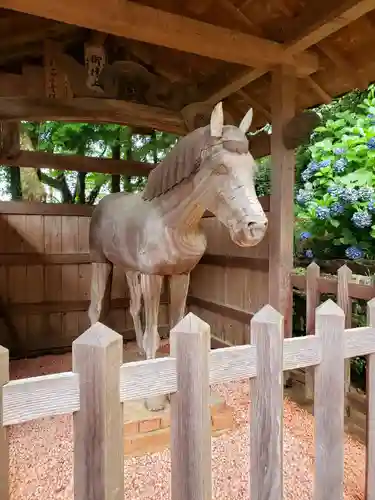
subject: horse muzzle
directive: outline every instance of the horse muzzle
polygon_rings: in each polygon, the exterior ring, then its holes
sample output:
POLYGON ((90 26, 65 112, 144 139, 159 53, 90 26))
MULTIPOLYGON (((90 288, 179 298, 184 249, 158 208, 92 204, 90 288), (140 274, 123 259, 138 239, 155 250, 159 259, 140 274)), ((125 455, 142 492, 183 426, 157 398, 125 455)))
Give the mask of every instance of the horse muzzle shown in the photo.
POLYGON ((238 230, 235 229, 235 228, 230 231, 230 235, 233 242, 237 245, 243 247, 248 247, 256 245, 262 241, 266 233, 268 225, 267 221, 262 222, 250 222, 245 226, 238 230))

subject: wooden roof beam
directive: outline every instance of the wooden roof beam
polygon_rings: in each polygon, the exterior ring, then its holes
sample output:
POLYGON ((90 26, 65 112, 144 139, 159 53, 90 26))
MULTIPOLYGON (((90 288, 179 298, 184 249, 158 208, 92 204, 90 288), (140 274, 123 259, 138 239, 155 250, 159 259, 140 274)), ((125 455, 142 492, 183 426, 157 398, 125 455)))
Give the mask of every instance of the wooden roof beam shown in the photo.
POLYGON ((181 135, 186 134, 187 130, 181 114, 177 112, 173 112, 163 108, 144 105, 120 100, 91 98, 56 99, 24 97, 0 97, 0 121, 12 121, 16 120, 39 121, 51 120, 68 122, 113 123, 149 128, 181 135))
POLYGON ((211 58, 252 67, 256 67, 283 63, 295 66, 300 74, 310 74, 318 68, 318 59, 315 54, 305 53, 299 54, 295 57, 285 51, 281 44, 240 32, 217 26, 128 1, 108 0, 105 10, 100 2, 89 2, 89 0, 62 0, 51 2, 44 0, 0 0, 1 7, 99 31, 117 36, 166 47, 211 58))
MULTIPOLYGON (((316 12, 318 2, 310 2, 311 7, 304 10, 300 19, 293 18, 291 21, 291 27, 296 32, 290 36, 291 41, 285 45, 285 52, 294 56, 300 52, 307 49, 318 43, 322 40, 375 9, 375 0, 347 0, 341 2, 327 14, 319 13, 321 17, 317 17, 316 12), (301 30, 301 26, 309 26, 300 33, 296 30, 301 30), (311 22, 315 17, 315 22, 311 22)), ((209 97, 208 101, 212 104, 224 99, 269 72, 270 68, 256 69, 249 71, 244 71, 240 77, 224 86, 209 97)), ((283 31, 289 33, 289 29, 283 24, 283 31)), ((319 7, 324 5, 319 2, 319 7)))

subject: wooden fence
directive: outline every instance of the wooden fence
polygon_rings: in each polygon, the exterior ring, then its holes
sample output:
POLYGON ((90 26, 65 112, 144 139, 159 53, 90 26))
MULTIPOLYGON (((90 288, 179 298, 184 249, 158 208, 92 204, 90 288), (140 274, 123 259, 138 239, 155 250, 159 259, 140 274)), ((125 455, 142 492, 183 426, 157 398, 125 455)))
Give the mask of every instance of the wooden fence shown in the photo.
MULTIPOLYGON (((89 253, 89 226, 93 207, 85 205, 52 204, 17 202, 0 202, 0 344, 7 346, 15 356, 38 355, 70 350, 72 341, 88 328, 89 323, 87 311, 89 306, 91 274, 91 261, 89 253)), ((121 334, 127 341, 135 338, 132 319, 129 310, 129 294, 124 272, 114 266, 111 295, 111 308, 105 324, 121 334)), ((164 286, 160 309, 159 322, 161 334, 168 333, 168 295, 164 286)))
POLYGON ((374 500, 375 489, 375 300, 368 302, 369 327, 345 329, 345 312, 329 299, 316 310, 315 335, 283 339, 283 317, 268 304, 252 318, 252 345, 237 346, 209 351, 210 326, 190 312, 171 332, 171 357, 122 364, 122 337, 98 322, 73 342, 73 372, 43 376, 9 382, 9 366, 8 351, 2 347, 0 354, 0 499, 9 499, 8 471, 9 461, 6 427, 33 419, 73 412, 74 450, 74 480, 75 500, 124 500, 123 406, 129 400, 171 394, 171 500, 211 499, 211 444, 209 398, 209 385, 249 378, 251 385, 250 451, 250 500, 283 500, 283 371, 304 367, 315 367, 314 401, 316 454, 314 500, 342 499, 344 478, 344 360, 359 355, 368 355, 368 430, 366 488, 366 500, 374 500))
MULTIPOLYGON (((312 335, 315 331, 315 310, 319 306, 321 299, 321 294, 331 294, 336 296, 337 304, 342 308, 345 313, 345 328, 352 328, 352 299, 362 299, 369 300, 375 297, 375 288, 373 284, 364 284, 365 281, 371 282, 370 278, 355 276, 348 266, 344 265, 337 270, 337 276, 321 276, 320 268, 314 261, 307 267, 305 275, 292 274, 292 285, 296 288, 306 293, 306 335, 312 335)), ((347 359, 345 369, 345 380, 346 414, 350 415, 350 398, 349 394, 350 390, 351 375, 350 368, 350 360, 347 359)), ((305 369, 305 399, 310 401, 313 397, 313 385, 314 383, 311 369, 305 369)))

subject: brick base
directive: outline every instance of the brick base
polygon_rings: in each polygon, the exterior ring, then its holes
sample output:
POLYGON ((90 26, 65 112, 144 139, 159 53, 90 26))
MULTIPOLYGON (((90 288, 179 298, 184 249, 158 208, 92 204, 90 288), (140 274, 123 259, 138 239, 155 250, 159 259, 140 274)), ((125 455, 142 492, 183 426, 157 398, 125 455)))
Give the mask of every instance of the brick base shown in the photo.
MULTIPOLYGON (((147 453, 160 451, 168 447, 170 442, 170 414, 169 407, 162 411, 158 412, 151 412, 146 409, 144 405, 144 401, 127 402, 124 406, 125 417, 124 434, 124 448, 125 456, 139 456, 147 453)), ((212 392, 210 405, 211 411, 211 428, 213 437, 219 435, 233 428, 233 415, 231 407, 227 406, 224 400, 216 394, 212 392)))

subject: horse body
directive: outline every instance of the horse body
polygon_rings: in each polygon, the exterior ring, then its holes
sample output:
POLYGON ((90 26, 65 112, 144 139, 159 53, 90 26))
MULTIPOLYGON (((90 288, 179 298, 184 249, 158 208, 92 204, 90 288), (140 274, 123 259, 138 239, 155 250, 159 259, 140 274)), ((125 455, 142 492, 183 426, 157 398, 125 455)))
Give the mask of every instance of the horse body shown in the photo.
MULTIPOLYGON (((222 106, 220 102, 212 112, 210 125, 197 129, 181 139, 163 161, 151 171, 144 192, 135 194, 118 193, 106 196, 94 210, 90 227, 90 249, 92 260, 91 300, 89 314, 91 324, 101 319, 109 305, 112 265, 117 265, 124 269, 130 292, 130 310, 133 320, 139 349, 145 352, 147 358, 154 358, 160 342, 157 328, 162 282, 165 276, 169 276, 170 298, 170 328, 174 326, 184 317, 191 270, 195 267, 205 252, 207 243, 200 222, 205 210, 209 210, 228 228, 232 241, 239 246, 252 246, 258 244, 264 237, 267 227, 267 219, 256 195, 254 183, 255 163, 250 153, 246 133, 250 126, 252 118, 251 109, 244 117, 239 127, 224 126, 222 106), (145 310, 145 327, 143 332, 140 316, 142 296, 145 310)), ((155 410, 162 408, 164 403, 147 402, 149 408, 155 410)))
MULTIPOLYGON (((206 249, 206 238, 200 227, 194 223, 195 217, 190 218, 190 223, 180 224, 180 209, 177 204, 174 210, 163 211, 176 200, 181 199, 179 195, 181 190, 186 191, 188 186, 184 185, 169 195, 162 205, 156 199, 149 202, 144 200, 140 193, 132 194, 118 193, 109 195, 103 199, 95 210, 90 228, 90 248, 92 260, 96 262, 109 262, 123 268, 125 272, 130 271, 138 271, 145 274, 167 276, 190 272, 199 261, 206 249)), ((191 215, 197 211, 192 207, 190 211, 191 215)))

